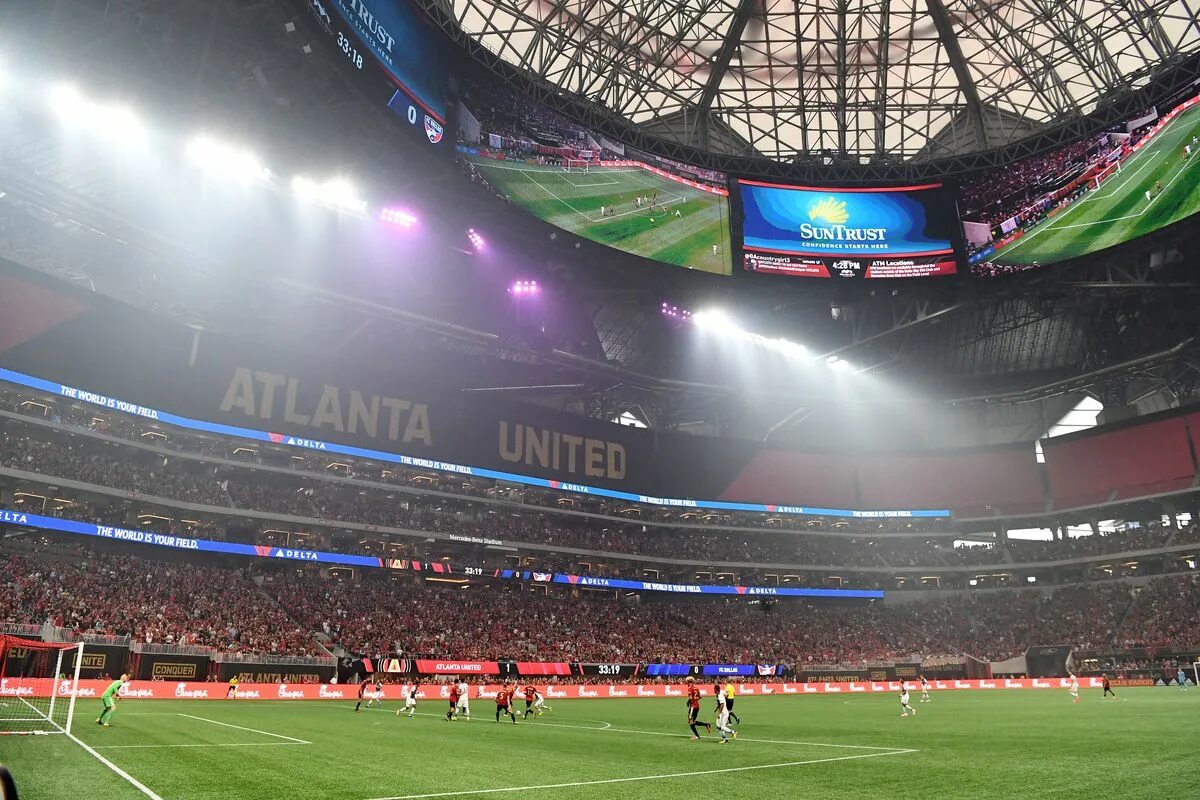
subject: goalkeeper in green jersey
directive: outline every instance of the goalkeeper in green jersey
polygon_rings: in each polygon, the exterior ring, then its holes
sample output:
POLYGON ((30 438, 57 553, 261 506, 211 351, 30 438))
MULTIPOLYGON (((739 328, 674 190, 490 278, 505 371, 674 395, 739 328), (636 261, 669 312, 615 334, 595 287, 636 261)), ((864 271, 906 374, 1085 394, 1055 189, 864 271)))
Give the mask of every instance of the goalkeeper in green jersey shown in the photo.
POLYGON ((128 674, 122 674, 118 680, 113 681, 103 693, 101 697, 102 706, 103 706, 100 716, 96 719, 97 724, 107 727, 111 725, 109 721, 114 711, 116 702, 120 697, 119 693, 121 688, 130 680, 128 674))

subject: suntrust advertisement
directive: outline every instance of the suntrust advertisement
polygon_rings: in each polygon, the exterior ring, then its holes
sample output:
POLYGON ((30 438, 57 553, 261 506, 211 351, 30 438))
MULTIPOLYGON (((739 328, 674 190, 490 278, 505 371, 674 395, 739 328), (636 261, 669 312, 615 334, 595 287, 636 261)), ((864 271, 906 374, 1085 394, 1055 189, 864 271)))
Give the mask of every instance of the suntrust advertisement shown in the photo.
POLYGON ((736 181, 742 210, 744 268, 751 271, 819 278, 903 278, 953 274, 957 271, 955 207, 953 197, 940 183, 884 189, 829 189, 740 180, 736 181))

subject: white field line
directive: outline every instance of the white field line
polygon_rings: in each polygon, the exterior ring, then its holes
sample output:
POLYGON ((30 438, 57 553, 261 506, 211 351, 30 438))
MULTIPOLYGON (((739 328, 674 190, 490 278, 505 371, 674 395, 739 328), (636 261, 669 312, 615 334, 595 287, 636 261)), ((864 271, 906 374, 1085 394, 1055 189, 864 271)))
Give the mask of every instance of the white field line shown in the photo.
MULTIPOLYGON (((572 205, 533 177, 529 171, 520 170, 532 182, 556 200, 578 215, 592 223, 601 222, 614 219, 632 214, 636 214, 649 209, 636 208, 605 217, 594 217, 580 210, 572 205)), ((673 202, 686 200, 684 196, 671 193, 667 193, 668 199, 661 202, 657 205, 665 206, 673 202)))
POLYGON ((258 734, 276 738, 299 744, 311 744, 311 742, 293 737, 250 728, 188 714, 180 713, 177 716, 208 722, 208 723, 258 734))
POLYGON ((164 800, 160 796, 116 765, 71 733, 67 733, 68 737, 105 766, 114 772, 151 800, 164 800))
POLYGON ((782 768, 824 763, 910 754, 920 751, 911 749, 899 749, 887 752, 880 752, 783 762, 768 764, 630 777, 513 787, 505 787, 424 794, 414 794, 374 798, 370 800, 420 800, 435 798, 518 792, 546 789, 554 789, 673 779, 700 776, 782 768))
POLYGON ((1186 162, 1171 178, 1163 188, 1161 192, 1153 196, 1149 202, 1140 210, 1136 214, 1126 215, 1122 217, 1100 220, 1094 222, 1070 225, 1066 226, 1059 226, 1059 229, 1085 227, 1096 224, 1107 223, 1136 218, 1147 212, 1150 208, 1189 167, 1200 158, 1194 157, 1186 162))
MULTIPOLYGON (((587 188, 620 185, 620 181, 612 180, 603 180, 596 182, 577 182, 571 179, 570 173, 563 173, 565 181, 577 188, 587 188)), ((585 176, 585 181, 591 176, 585 176)))
MULTIPOLYGON (((1127 176, 1123 175, 1128 170, 1123 166, 1118 176, 1124 180, 1109 181, 1111 185, 1102 184, 1100 190, 1096 192, 1089 192, 1082 202, 1087 202, 1102 199, 1107 199, 1117 194, 1120 189, 1127 183, 1135 178, 1137 174, 1154 161, 1149 159, 1127 176), (1105 191, 1111 188, 1113 191, 1105 191)), ((1152 149, 1147 148, 1147 152, 1156 154, 1159 148, 1156 147, 1152 149)))
POLYGON ((145 749, 168 748, 215 748, 238 747, 281 746, 290 746, 311 744, 307 742, 277 741, 279 742, 231 743, 202 743, 119 745, 97 746, 96 749, 145 749))

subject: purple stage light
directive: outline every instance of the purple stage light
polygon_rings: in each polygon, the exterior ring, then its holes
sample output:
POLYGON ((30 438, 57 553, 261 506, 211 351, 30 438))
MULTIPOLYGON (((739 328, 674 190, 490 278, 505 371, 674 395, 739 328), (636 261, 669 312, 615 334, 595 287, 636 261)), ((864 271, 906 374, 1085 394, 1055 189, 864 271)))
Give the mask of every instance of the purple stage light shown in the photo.
POLYGON ((472 248, 476 251, 482 251, 485 247, 485 242, 478 232, 472 228, 467 229, 467 236, 472 248))
POLYGON ((380 217, 381 221, 403 228, 412 228, 417 222, 417 218, 411 213, 406 210, 399 208, 386 208, 381 211, 380 217))
POLYGON ((517 281, 511 284, 508 289, 509 293, 515 296, 526 296, 540 293, 541 288, 536 280, 529 280, 525 281, 517 281))
POLYGON ((671 319, 685 320, 690 320, 691 316, 691 312, 685 309, 681 309, 667 302, 663 302, 660 307, 661 313, 671 319))

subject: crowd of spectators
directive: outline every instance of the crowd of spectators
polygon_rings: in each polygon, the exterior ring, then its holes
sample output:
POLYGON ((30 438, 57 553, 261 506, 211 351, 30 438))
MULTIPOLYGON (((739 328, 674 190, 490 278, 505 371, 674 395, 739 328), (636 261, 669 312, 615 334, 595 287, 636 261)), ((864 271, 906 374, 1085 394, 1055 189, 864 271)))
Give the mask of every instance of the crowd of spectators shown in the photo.
POLYGON ((201 567, 180 563, 166 564, 127 557, 96 555, 80 560, 45 560, 13 553, 2 556, 3 574, 0 578, 0 622, 22 624, 49 624, 81 634, 129 636, 138 642, 208 647, 233 652, 249 652, 285 655, 315 655, 318 647, 310 633, 290 620, 242 571, 201 567))
MULTIPOLYGON (((0 466, 156 497, 250 512, 264 512, 319 520, 444 533, 455 536, 532 545, 542 568, 561 569, 587 554, 564 552, 570 548, 611 557, 626 554, 680 560, 697 564, 774 564, 783 566, 897 568, 1004 565, 1066 559, 1163 547, 1169 540, 1178 543, 1200 540, 1200 531, 1195 524, 1181 530, 1156 525, 1124 531, 1041 542, 1014 540, 1003 546, 955 546, 950 536, 866 535, 764 529, 743 531, 718 528, 720 520, 679 528, 642 525, 641 521, 562 514, 534 507, 491 506, 440 497, 368 488, 302 473, 276 474, 229 466, 214 467, 199 461, 125 449, 116 444, 79 439, 41 439, 13 434, 0 441, 0 466)), ((114 519, 109 522, 129 527, 129 519, 114 519)), ((619 567, 609 565, 607 575, 619 574, 619 567)))
POLYGON ((908 659, 928 654, 963 653, 984 660, 1003 660, 1034 645, 1067 644, 1080 648, 1200 646, 1200 627, 1193 612, 1200 601, 1200 580, 1194 576, 1164 576, 1137 590, 1124 580, 1050 590, 1008 590, 946 595, 923 601, 847 605, 737 599, 662 601, 656 597, 578 596, 526 590, 515 584, 444 588, 417 586, 372 573, 355 580, 287 570, 272 570, 255 579, 243 568, 160 562, 53 547, 18 554, 10 547, 0 555, 0 623, 54 625, 83 634, 129 635, 141 642, 202 646, 234 652, 309 656, 323 652, 319 639, 357 654, 556 661, 829 664, 908 659))
POLYGON ((1193 575, 1188 577, 1158 578, 1150 582, 1138 591, 1137 601, 1119 635, 1118 643, 1126 647, 1164 647, 1190 645, 1200 643, 1200 615, 1196 614, 1200 606, 1200 577, 1193 575))

